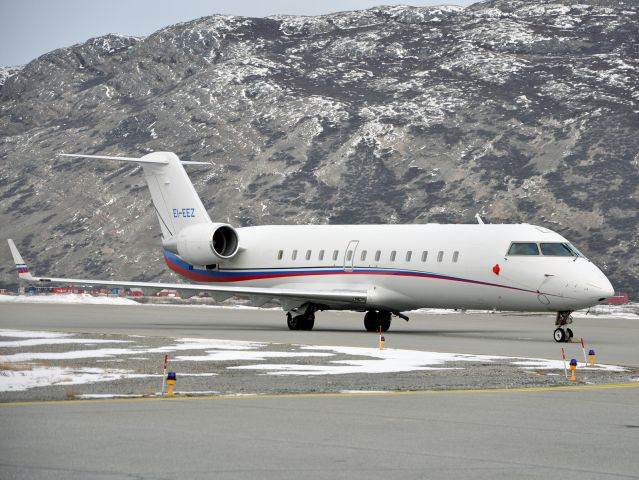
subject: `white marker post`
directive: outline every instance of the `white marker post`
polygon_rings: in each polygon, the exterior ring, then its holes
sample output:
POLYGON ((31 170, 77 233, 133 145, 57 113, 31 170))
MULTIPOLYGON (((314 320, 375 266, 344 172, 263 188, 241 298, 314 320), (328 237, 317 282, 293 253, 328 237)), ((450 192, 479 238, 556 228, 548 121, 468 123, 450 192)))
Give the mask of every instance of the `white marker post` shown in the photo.
POLYGON ((582 337, 581 340, 581 345, 584 358, 584 366, 587 366, 588 364, 585 348, 584 341, 582 337))
POLYGON ((167 375, 168 359, 168 354, 165 354, 164 359, 164 363, 162 379, 162 385, 161 396, 164 396, 165 387, 165 383, 167 375))
POLYGON ((564 366, 564 371, 566 380, 568 378, 567 371, 566 358, 564 348, 562 347, 561 349, 564 366))

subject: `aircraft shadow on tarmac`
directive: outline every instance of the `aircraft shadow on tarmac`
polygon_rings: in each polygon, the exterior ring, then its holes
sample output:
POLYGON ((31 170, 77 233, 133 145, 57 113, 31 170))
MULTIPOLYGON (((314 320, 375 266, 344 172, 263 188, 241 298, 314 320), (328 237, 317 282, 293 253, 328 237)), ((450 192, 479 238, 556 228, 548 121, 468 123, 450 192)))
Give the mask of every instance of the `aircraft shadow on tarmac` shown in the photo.
MULTIPOLYGON (((530 332, 511 330, 505 336, 503 330, 469 329, 464 330, 414 329, 409 330, 390 330, 383 334, 387 336, 404 337, 418 336, 443 337, 449 336, 464 337, 475 339, 499 340, 504 339, 519 341, 526 341, 537 340, 530 337, 530 332)), ((257 322, 253 324, 228 322, 216 322, 204 326, 200 323, 189 324, 179 323, 179 329, 186 332, 207 330, 213 332, 219 331, 230 332, 234 331, 289 332, 286 326, 279 328, 257 322)), ((306 338, 312 337, 313 333, 332 333, 340 335, 356 336, 376 336, 378 332, 366 332, 358 326, 339 328, 324 328, 317 326, 310 332, 293 332, 302 335, 306 338)), ((154 326, 160 329, 164 328, 173 329, 177 326, 172 323, 155 323, 154 326)))

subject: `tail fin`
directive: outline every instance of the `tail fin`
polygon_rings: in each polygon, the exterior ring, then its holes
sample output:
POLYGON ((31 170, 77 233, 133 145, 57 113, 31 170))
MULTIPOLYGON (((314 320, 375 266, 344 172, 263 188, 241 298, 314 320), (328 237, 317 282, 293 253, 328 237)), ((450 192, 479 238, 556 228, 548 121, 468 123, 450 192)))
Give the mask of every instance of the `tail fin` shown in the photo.
POLYGON ((201 162, 180 161, 176 154, 169 152, 154 152, 139 158, 118 157, 91 155, 59 154, 61 156, 113 160, 137 163, 143 167, 144 177, 149 188, 165 242, 176 237, 179 231, 186 227, 194 224, 211 223, 209 216, 184 169, 183 164, 193 164, 208 165, 207 163, 201 162))
POLYGON ((12 239, 8 239, 9 246, 14 262, 16 266, 16 270, 20 279, 27 280, 33 279, 31 272, 29 268, 25 263, 12 239))

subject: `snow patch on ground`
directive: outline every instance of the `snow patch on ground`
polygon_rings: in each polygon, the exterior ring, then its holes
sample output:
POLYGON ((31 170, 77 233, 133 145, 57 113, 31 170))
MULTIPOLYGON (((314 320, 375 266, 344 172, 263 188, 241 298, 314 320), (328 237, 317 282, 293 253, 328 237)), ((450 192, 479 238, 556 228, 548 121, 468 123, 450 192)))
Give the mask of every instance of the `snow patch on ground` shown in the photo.
MULTIPOLYGON (((330 375, 394 373, 416 371, 465 369, 459 363, 492 363, 509 364, 516 368, 527 370, 563 370, 564 362, 560 360, 437 352, 396 349, 386 349, 338 346, 321 346, 295 345, 287 351, 268 350, 272 343, 193 338, 176 338, 171 345, 150 348, 138 345, 133 341, 72 338, 74 334, 9 330, 0 330, 0 336, 21 339, 0 342, 0 346, 6 349, 59 344, 82 345, 93 345, 105 343, 129 343, 128 348, 107 348, 83 349, 61 352, 21 352, 0 356, 0 362, 7 365, 0 365, 0 391, 19 391, 41 386, 54 385, 73 385, 133 378, 162 378, 161 374, 138 374, 131 370, 120 369, 53 367, 28 362, 93 358, 98 362, 124 362, 120 357, 138 355, 130 358, 146 358, 139 355, 203 350, 203 355, 179 355, 170 362, 226 362, 230 361, 265 362, 269 359, 288 359, 319 358, 314 364, 298 363, 255 363, 226 367, 230 370, 250 370, 260 372, 265 375, 330 375), (327 360, 339 354, 343 359, 327 360)), ((614 372, 628 371, 621 366, 597 364, 592 368, 580 362, 578 369, 614 372)), ((220 373, 191 373, 178 371, 178 377, 214 377, 220 373)))
POLYGON ((30 338, 36 338, 43 339, 48 338, 52 339, 57 338, 61 338, 73 336, 73 334, 67 333, 56 332, 34 331, 30 331, 7 329, 0 329, 0 337, 30 338))
POLYGON ((212 352, 207 352, 207 355, 199 356, 179 356, 171 361, 258 361, 262 361, 268 358, 289 358, 312 357, 330 357, 335 355, 332 353, 291 352, 263 351, 219 351, 221 352, 214 351, 212 352))
POLYGON ((209 349, 218 350, 226 350, 237 351, 254 350, 266 346, 266 343, 256 342, 212 339, 190 338, 176 339, 176 343, 172 345, 150 349, 137 351, 142 353, 163 353, 188 350, 205 350, 209 349))
POLYGON ((371 348, 332 346, 301 346, 302 350, 323 351, 329 351, 340 354, 361 357, 371 357, 371 359, 337 360, 331 362, 327 365, 271 364, 247 365, 229 367, 229 369, 266 371, 267 375, 321 375, 354 374, 397 373, 402 372, 432 370, 443 370, 458 369, 442 365, 448 362, 458 361, 477 362, 491 362, 499 357, 416 351, 412 350, 387 349, 383 350, 371 348))
POLYGON ((0 372, 0 391, 23 391, 31 388, 55 385, 76 385, 117 380, 149 377, 150 375, 135 373, 131 370, 111 369, 89 368, 80 368, 76 369, 59 367, 35 367, 28 370, 4 370, 0 372))
POLYGON ((130 299, 119 297, 110 297, 94 296, 86 294, 68 294, 66 295, 36 295, 28 296, 19 295, 15 296, 7 295, 0 295, 0 303, 40 303, 63 304, 100 304, 123 305, 140 305, 140 303, 130 299))
POLYGON ((81 399, 95 399, 128 398, 142 398, 145 396, 142 394, 82 394, 77 396, 74 398, 81 399))
MULTIPOLYGON (((392 349, 382 350, 371 348, 332 346, 302 346, 302 350, 324 351, 328 350, 340 354, 361 357, 371 357, 371 359, 342 360, 332 361, 327 365, 267 364, 245 365, 228 368, 232 369, 265 371, 267 375, 318 375, 396 373, 414 371, 460 369, 460 367, 444 367, 445 363, 456 362, 492 363, 497 360, 509 363, 522 369, 563 369, 564 365, 562 361, 543 359, 464 354, 392 349)), ((582 363, 579 368, 588 368, 592 370, 602 370, 618 372, 627 371, 623 367, 611 365, 597 365, 591 368, 582 363)))
POLYGON ((87 345, 91 345, 107 343, 132 343, 132 341, 97 339, 84 339, 62 338, 32 338, 27 340, 5 341, 0 341, 0 348, 8 348, 29 347, 47 345, 72 344, 87 345))

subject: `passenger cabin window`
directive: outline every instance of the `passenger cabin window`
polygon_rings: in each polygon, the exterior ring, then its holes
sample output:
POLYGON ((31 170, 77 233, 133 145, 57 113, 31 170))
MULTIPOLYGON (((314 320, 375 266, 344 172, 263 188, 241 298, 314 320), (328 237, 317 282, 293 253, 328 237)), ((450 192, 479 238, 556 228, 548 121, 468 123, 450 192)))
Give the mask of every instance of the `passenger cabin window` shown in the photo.
POLYGON ((407 251, 406 256, 405 258, 406 262, 410 262, 412 255, 412 251, 407 251))
POLYGON ((306 260, 310 260, 311 258, 311 252, 312 254, 311 250, 307 250, 306 255, 306 260))
POLYGON ((381 257, 381 251, 379 250, 377 250, 375 254, 375 261, 379 261, 381 257))
POLYGON ((459 256, 459 251, 454 251, 452 258, 453 263, 457 263, 459 256))
POLYGON ((292 260, 296 260, 297 256, 297 250, 293 250, 292 253, 292 260))
POLYGON ((508 251, 508 255, 539 255, 539 252, 537 244, 532 242, 513 242, 510 247, 508 251))
POLYGON ((352 250, 348 250, 347 253, 347 261, 349 261, 350 262, 353 256, 353 252, 352 250))
POLYGON ((325 251, 324 250, 320 250, 318 256, 318 258, 320 261, 323 260, 325 251))
POLYGON ((283 250, 279 250, 277 258, 278 260, 282 260, 283 256, 283 250))
POLYGON ((540 243, 541 253, 546 256, 576 256, 572 250, 570 249, 568 245, 560 243, 540 243))
POLYGON ((333 255, 333 261, 336 261, 338 258, 339 253, 338 250, 334 250, 333 255))
POLYGON ((428 254, 427 250, 422 252, 421 260, 422 262, 426 262, 428 254))
POLYGON ((361 261, 365 261, 366 260, 367 252, 368 251, 364 250, 361 253, 360 259, 361 261))
POLYGON ((396 257, 396 251, 392 251, 390 255, 390 261, 394 262, 396 257))
POLYGON ((438 262, 442 262, 444 254, 443 250, 438 252, 437 260, 438 262))

